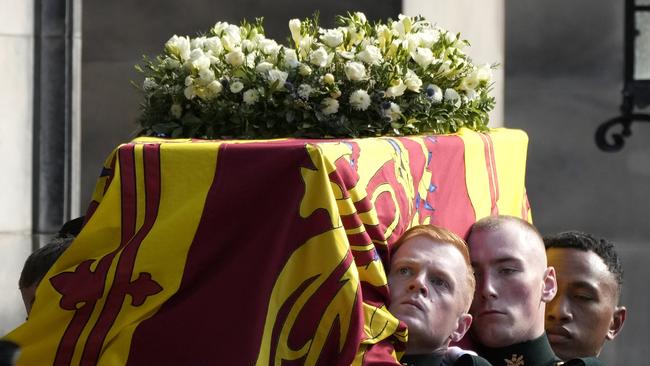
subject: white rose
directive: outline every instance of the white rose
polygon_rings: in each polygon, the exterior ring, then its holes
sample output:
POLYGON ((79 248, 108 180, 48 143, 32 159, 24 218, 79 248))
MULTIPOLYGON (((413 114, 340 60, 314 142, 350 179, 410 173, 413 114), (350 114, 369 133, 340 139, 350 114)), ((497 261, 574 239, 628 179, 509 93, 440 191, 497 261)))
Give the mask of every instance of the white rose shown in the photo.
POLYGON ((348 79, 352 81, 358 81, 362 80, 366 78, 366 71, 365 67, 362 63, 358 62, 346 62, 344 69, 345 73, 348 79))
POLYGON ((209 57, 204 53, 202 49, 197 48, 192 50, 189 58, 184 65, 188 69, 198 70, 198 71, 210 68, 211 61, 209 57))
POLYGON ((371 101, 370 97, 365 90, 357 90, 352 92, 349 99, 350 104, 354 109, 363 111, 367 110, 370 105, 371 101))
POLYGON ((249 89, 243 93, 243 100, 246 104, 251 105, 252 105, 258 102, 259 98, 259 93, 257 90, 253 89, 249 89))
POLYGON ((286 67, 293 69, 299 66, 300 64, 298 60, 296 52, 294 49, 285 48, 283 49, 284 53, 284 63, 286 67))
POLYGON ((230 25, 226 22, 217 22, 213 27, 212 29, 213 33, 219 36, 221 36, 222 33, 225 28, 229 26, 230 25))
POLYGON ((178 57, 182 60, 186 60, 190 57, 191 49, 190 42, 188 37, 179 37, 176 35, 174 35, 166 42, 165 47, 168 52, 178 57))
POLYGON ((188 85, 184 90, 184 96, 189 100, 193 99, 196 95, 195 89, 193 85, 188 85))
POLYGON ((404 38, 406 38, 404 42, 403 41, 403 46, 407 49, 409 53, 413 53, 419 46, 421 42, 421 40, 419 34, 409 34, 404 38))
POLYGON ((215 74, 214 73, 211 69, 207 68, 199 71, 199 79, 202 85, 207 85, 212 82, 215 78, 215 74))
POLYGON ((380 51, 378 47, 371 45, 367 45, 364 50, 357 54, 357 58, 367 64, 374 65, 379 65, 382 60, 382 56, 380 51))
POLYGON ((412 58, 420 67, 425 68, 431 64, 435 60, 431 49, 419 47, 411 55, 412 58))
POLYGON ((338 112, 339 104, 338 100, 331 98, 327 97, 329 98, 324 98, 322 102, 321 103, 321 110, 324 115, 330 115, 338 112))
POLYGON ((273 69, 269 71, 268 72, 268 79, 269 85, 273 85, 275 84, 277 89, 279 89, 283 88, 285 83, 288 76, 288 73, 280 70, 278 69, 273 69))
POLYGON ((223 88, 222 84, 218 81, 215 80, 213 81, 207 85, 207 89, 209 90, 212 95, 216 95, 220 93, 223 89, 223 88))
POLYGON ((313 89, 310 85, 306 84, 301 84, 298 88, 297 92, 298 96, 305 100, 308 100, 313 90, 313 89))
POLYGON ((176 103, 172 104, 172 105, 170 109, 170 113, 176 118, 181 118, 183 110, 182 106, 180 104, 176 103))
POLYGON ((343 42, 344 36, 342 31, 338 29, 327 29, 329 30, 325 30, 324 34, 320 37, 323 42, 324 43, 328 46, 332 48, 334 48, 341 44, 343 42))
POLYGON ((243 90, 244 86, 244 85, 242 82, 238 81, 234 81, 230 83, 230 87, 229 88, 231 92, 236 94, 243 90))
POLYGON ((226 54, 225 58, 228 63, 234 66, 239 66, 243 64, 245 57, 244 53, 239 49, 236 49, 226 54))
POLYGON ((490 65, 488 64, 483 64, 478 68, 477 73, 477 78, 480 82, 484 82, 489 83, 492 79, 492 69, 490 65))
POLYGON ((439 38, 438 33, 433 30, 429 29, 423 31, 419 33, 420 47, 426 48, 430 48, 434 45, 433 44, 437 42, 439 38))
POLYGON ((172 70, 177 69, 181 67, 181 63, 177 60, 172 58, 166 57, 163 62, 166 69, 172 70))
POLYGON ((335 80, 334 75, 330 73, 326 73, 322 78, 322 82, 325 84, 334 84, 335 80))
POLYGON ((307 76, 311 75, 312 71, 312 70, 309 66, 302 64, 300 64, 298 71, 301 76, 307 76))
POLYGON ((259 73, 265 73, 272 69, 274 66, 274 65, 268 62, 260 62, 255 68, 255 70, 259 73))
POLYGON ((419 92, 422 85, 422 80, 418 77, 416 73, 409 69, 406 74, 405 78, 404 79, 404 83, 406 86, 408 90, 415 92, 419 92))
POLYGON ((451 88, 447 88, 444 93, 444 100, 448 103, 453 105, 457 108, 460 104, 460 95, 455 90, 451 88))
POLYGON ((241 36, 240 29, 239 27, 235 25, 229 24, 224 30, 224 35, 230 38, 230 39, 234 41, 234 43, 239 44, 241 41, 241 36))
POLYGON ((276 41, 269 39, 264 39, 259 42, 259 49, 266 55, 277 56, 281 47, 278 45, 276 41))
POLYGON ((462 79, 459 89, 464 90, 472 90, 476 88, 479 84, 479 80, 477 76, 477 73, 478 72, 474 71, 462 79))
POLYGON ((291 19, 289 22, 289 26, 292 38, 296 45, 297 45, 301 42, 302 38, 301 31, 301 21, 298 19, 291 19))
POLYGON ((217 37, 210 37, 205 40, 204 45, 203 45, 206 50, 211 51, 213 55, 218 55, 222 53, 223 51, 223 46, 220 39, 217 37))
POLYGON ((199 48, 203 49, 206 38, 205 36, 201 36, 193 39, 191 39, 190 44, 192 49, 199 48))
POLYGON ((143 84, 143 89, 146 91, 151 91, 158 87, 158 84, 151 78, 148 77, 144 79, 143 84))
POLYGON ((328 56, 329 56, 327 52, 323 47, 319 47, 319 48, 311 53, 309 57, 310 62, 314 65, 319 67, 323 67, 327 65, 328 60, 328 56))
POLYGON ((392 82, 392 86, 387 89, 385 93, 386 97, 398 97, 404 94, 404 93, 407 88, 407 87, 401 79, 397 79, 392 82))

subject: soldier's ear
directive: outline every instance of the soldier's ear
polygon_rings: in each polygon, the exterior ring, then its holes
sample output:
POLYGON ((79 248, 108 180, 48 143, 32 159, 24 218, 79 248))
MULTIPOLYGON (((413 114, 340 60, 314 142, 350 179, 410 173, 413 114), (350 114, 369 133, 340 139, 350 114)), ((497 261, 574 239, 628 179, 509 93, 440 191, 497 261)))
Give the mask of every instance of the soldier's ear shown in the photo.
POLYGON ((556 275, 554 267, 550 266, 546 268, 544 274, 542 296, 541 300, 546 303, 550 302, 555 296, 557 292, 557 288, 556 275))
POLYGON ((609 327, 606 337, 607 340, 611 340, 615 338, 621 330, 626 317, 626 308, 623 306, 617 306, 614 311, 609 327))
POLYGON ((472 316, 466 313, 462 313, 459 317, 457 321, 457 325, 455 330, 453 332, 449 337, 452 342, 459 342, 470 328, 472 321, 472 316))

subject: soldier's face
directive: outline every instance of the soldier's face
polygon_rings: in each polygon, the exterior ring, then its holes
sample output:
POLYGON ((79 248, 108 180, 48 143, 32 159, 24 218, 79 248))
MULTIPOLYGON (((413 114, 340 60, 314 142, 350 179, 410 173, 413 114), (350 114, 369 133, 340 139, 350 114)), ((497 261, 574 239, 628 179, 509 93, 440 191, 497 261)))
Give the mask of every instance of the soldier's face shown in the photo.
POLYGON ((569 248, 549 248, 547 252, 549 264, 556 268, 558 292, 555 298, 547 305, 546 312, 545 326, 551 346, 558 357, 564 360, 580 357, 598 356, 605 340, 614 338, 622 326, 625 314, 623 309, 623 319, 620 319, 621 309, 617 308, 617 285, 616 280, 601 258, 595 252, 569 248))
POLYGON ((548 272, 545 265, 544 250, 541 242, 531 246, 524 231, 514 225, 504 224, 505 226, 492 230, 473 232, 469 238, 470 256, 476 279, 476 291, 470 311, 474 319, 472 332, 477 340, 482 344, 489 347, 502 347, 534 339, 543 333, 543 307, 548 295, 544 293, 546 284, 554 285, 554 281, 548 281, 548 272))
POLYGON ((409 239, 403 243, 392 259, 388 279, 391 295, 389 310, 393 315, 407 324, 409 335, 407 353, 418 353, 447 345, 451 337, 457 336, 458 340, 468 328, 472 318, 463 312, 467 302, 465 295, 468 288, 466 279, 469 270, 461 253, 451 244, 433 241, 426 237, 418 236, 409 239))

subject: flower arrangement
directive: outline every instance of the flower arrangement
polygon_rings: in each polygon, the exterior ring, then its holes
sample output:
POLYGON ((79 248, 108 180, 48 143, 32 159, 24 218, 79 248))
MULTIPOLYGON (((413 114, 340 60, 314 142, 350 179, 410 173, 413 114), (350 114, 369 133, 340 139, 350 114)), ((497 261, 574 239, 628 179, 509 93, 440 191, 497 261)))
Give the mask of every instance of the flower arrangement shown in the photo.
POLYGON ((479 130, 487 129, 488 113, 494 106, 494 98, 489 95, 493 65, 474 66, 462 49, 470 44, 457 35, 433 25, 421 17, 399 16, 398 20, 371 24, 361 12, 337 17, 338 28, 328 29, 319 28, 317 16, 306 20, 293 19, 289 21, 291 46, 285 46, 265 37, 261 19, 253 23, 243 22, 240 26, 219 22, 206 34, 194 38, 174 36, 166 42, 164 53, 135 67, 145 76, 141 89, 145 96, 139 121, 142 135, 176 137, 221 138, 326 137, 352 137, 430 133, 452 133, 463 127, 479 130))

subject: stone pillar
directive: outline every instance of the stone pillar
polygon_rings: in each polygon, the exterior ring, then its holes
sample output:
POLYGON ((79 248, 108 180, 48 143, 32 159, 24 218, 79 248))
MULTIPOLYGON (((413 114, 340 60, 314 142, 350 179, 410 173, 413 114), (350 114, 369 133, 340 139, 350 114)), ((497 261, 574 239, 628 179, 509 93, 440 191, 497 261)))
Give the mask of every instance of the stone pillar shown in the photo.
POLYGON ((0 337, 13 328, 26 318, 17 284, 24 259, 31 252, 32 206, 32 122, 33 85, 34 5, 33 0, 0 0, 0 10, 3 20, 0 25, 0 60, 3 70, 0 74, 0 178, 0 291, 0 337))
POLYGON ((454 33, 460 32, 462 37, 470 41, 472 45, 467 52, 475 64, 490 63, 497 63, 501 66, 494 73, 494 85, 492 94, 496 99, 496 106, 490 115, 490 126, 495 127, 504 125, 504 93, 505 29, 505 0, 485 0, 481 1, 465 0, 446 1, 442 0, 403 0, 403 13, 410 16, 421 15, 436 24, 454 33))

